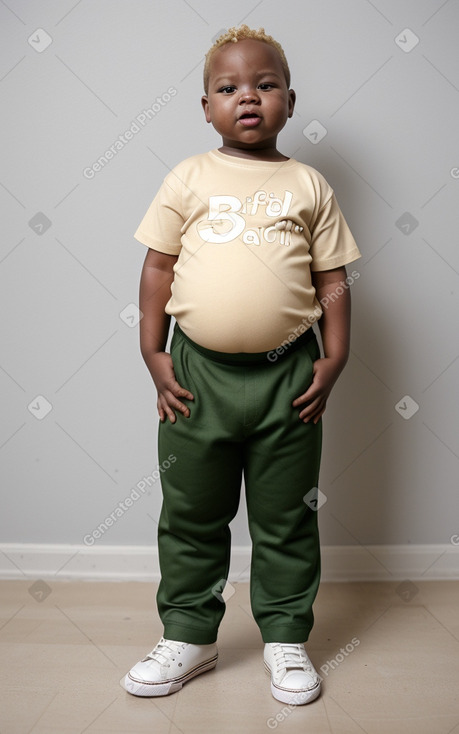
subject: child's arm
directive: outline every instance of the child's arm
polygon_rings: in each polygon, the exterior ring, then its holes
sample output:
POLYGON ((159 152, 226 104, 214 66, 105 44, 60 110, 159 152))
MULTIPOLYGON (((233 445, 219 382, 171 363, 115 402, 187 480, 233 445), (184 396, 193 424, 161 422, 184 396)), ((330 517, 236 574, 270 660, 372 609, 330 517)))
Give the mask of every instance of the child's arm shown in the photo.
POLYGON ((186 418, 190 415, 190 410, 179 398, 193 399, 193 395, 187 390, 179 385, 175 377, 171 355, 165 352, 170 323, 170 316, 165 313, 165 307, 171 295, 171 286, 174 276, 173 267, 177 260, 177 256, 168 255, 149 248, 144 263, 140 283, 139 308, 143 315, 140 321, 140 346, 142 355, 154 381, 158 393, 157 406, 160 419, 162 423, 167 416, 173 424, 176 419, 174 409, 181 411, 186 418))
POLYGON ((350 294, 348 286, 343 289, 343 282, 346 278, 346 267, 342 267, 331 270, 312 273, 312 281, 316 291, 317 299, 321 302, 326 299, 327 306, 323 308, 323 313, 319 321, 319 325, 323 345, 324 357, 314 362, 313 381, 305 393, 294 400, 292 404, 295 408, 307 403, 298 416, 305 422, 312 420, 316 424, 325 410, 327 400, 332 389, 347 361, 349 353, 350 333, 350 294), (334 293, 340 285, 340 295, 334 299, 330 299, 330 295, 334 293))

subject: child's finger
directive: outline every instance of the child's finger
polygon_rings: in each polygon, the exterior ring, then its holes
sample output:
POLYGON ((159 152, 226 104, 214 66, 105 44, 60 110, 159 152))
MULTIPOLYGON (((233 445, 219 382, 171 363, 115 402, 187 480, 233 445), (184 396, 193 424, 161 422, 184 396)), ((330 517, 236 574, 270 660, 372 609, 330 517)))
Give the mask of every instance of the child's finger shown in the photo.
POLYGON ((305 423, 311 420, 316 424, 325 410, 325 400, 318 399, 305 409, 299 413, 299 418, 305 423))
POLYGON ((188 407, 183 403, 170 391, 169 394, 165 396, 168 407, 172 410, 173 409, 179 410, 185 417, 189 417, 190 411, 188 407))
POLYGON ((300 405, 305 402, 313 400, 317 397, 317 389, 311 385, 306 392, 298 397, 292 402, 292 407, 296 407, 300 405))
POLYGON ((165 395, 161 394, 159 398, 160 408, 162 412, 163 416, 163 422, 167 417, 172 424, 176 421, 176 417, 174 412, 165 395))
POLYGON ((190 391, 185 388, 181 387, 177 381, 176 384, 176 388, 172 391, 175 396, 177 397, 181 397, 186 398, 191 400, 195 400, 193 395, 190 391))
POLYGON ((320 399, 316 398, 315 400, 311 402, 299 412, 299 418, 303 420, 305 418, 310 418, 314 415, 321 403, 320 399))

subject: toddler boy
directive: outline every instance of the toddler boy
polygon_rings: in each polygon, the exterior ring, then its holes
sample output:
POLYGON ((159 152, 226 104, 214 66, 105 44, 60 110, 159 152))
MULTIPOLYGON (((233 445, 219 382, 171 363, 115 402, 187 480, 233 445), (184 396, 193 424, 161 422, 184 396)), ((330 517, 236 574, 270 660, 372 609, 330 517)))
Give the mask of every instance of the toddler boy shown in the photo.
POLYGON ((304 704, 320 695, 320 680, 303 647, 313 625, 312 607, 321 576, 317 513, 310 499, 317 490, 322 436, 321 417, 331 390, 348 358, 350 307, 345 265, 361 256, 329 185, 318 171, 277 151, 277 136, 294 111, 295 93, 290 87, 290 72, 283 50, 272 37, 244 26, 231 29, 217 40, 206 56, 202 103, 206 118, 222 137, 222 147, 180 162, 166 177, 134 236, 148 247, 140 283, 141 351, 157 388, 159 417, 158 460, 176 457, 161 477, 163 501, 157 533, 161 576, 156 605, 165 631, 155 648, 126 675, 122 683, 128 692, 141 696, 162 696, 178 691, 191 678, 217 665, 216 635, 226 607, 222 595, 230 564, 230 523, 238 510, 242 475, 245 481, 249 528, 252 541, 250 589, 252 611, 263 640, 265 668, 270 675, 272 696, 285 703, 304 704), (170 354, 165 352, 171 315, 176 319, 170 354), (318 320, 324 353, 322 358, 312 326, 318 320), (321 300, 334 293, 323 310, 321 300))

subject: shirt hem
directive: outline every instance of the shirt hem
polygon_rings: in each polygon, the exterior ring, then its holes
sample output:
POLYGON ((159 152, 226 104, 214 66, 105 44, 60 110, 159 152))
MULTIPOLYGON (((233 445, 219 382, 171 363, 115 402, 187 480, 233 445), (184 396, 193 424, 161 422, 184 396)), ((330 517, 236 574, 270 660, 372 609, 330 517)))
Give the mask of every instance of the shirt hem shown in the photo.
POLYGON ((310 264, 310 268, 311 272, 317 272, 329 270, 344 266, 358 259, 363 255, 357 250, 353 250, 352 252, 331 258, 326 261, 312 261, 310 264))
POLYGON ((181 245, 178 249, 172 245, 167 244, 156 240, 154 240, 143 233, 135 232, 134 237, 137 241, 146 246, 162 253, 177 256, 179 255, 181 249, 181 245))

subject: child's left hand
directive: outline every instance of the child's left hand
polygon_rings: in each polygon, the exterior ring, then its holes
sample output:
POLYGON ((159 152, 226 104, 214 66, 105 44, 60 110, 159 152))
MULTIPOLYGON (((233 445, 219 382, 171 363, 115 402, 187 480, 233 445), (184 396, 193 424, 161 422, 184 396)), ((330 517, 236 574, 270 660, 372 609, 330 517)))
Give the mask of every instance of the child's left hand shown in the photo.
POLYGON ((313 367, 313 380, 307 391, 293 401, 292 406, 297 407, 306 404, 299 414, 299 418, 306 423, 312 420, 316 424, 324 413, 329 395, 344 366, 339 362, 331 358, 322 358, 315 361, 313 367))

